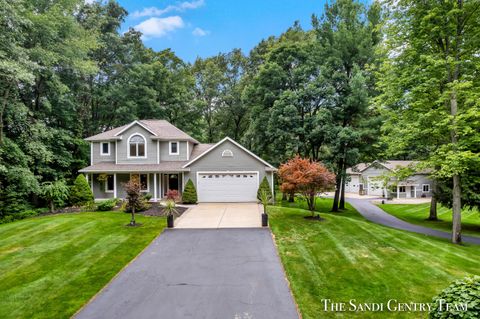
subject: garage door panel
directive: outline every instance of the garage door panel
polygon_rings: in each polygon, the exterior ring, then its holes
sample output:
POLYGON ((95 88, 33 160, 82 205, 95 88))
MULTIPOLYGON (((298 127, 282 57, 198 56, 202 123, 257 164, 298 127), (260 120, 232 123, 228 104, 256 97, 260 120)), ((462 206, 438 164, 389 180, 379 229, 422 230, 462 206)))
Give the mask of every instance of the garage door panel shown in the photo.
POLYGON ((256 196, 258 185, 258 173, 248 173, 199 173, 197 183, 197 187, 199 202, 252 202, 256 201, 256 196))

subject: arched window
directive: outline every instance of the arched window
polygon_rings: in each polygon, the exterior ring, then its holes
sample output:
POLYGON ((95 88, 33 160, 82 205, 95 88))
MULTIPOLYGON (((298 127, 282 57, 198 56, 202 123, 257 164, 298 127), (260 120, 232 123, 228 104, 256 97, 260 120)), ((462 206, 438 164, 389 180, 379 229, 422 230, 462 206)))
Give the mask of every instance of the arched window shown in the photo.
POLYGON ((141 136, 137 134, 132 136, 131 136, 129 140, 129 157, 145 157, 145 144, 146 146, 145 139, 141 136))
POLYGON ((227 149, 222 152, 222 157, 233 157, 233 152, 231 150, 227 149))

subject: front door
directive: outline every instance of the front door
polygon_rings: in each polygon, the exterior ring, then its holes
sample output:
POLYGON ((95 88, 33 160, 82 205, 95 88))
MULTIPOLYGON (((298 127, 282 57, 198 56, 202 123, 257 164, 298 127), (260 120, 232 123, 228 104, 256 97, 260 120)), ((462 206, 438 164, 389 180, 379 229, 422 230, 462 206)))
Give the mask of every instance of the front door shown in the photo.
POLYGON ((178 174, 168 174, 168 189, 171 190, 178 190, 179 187, 178 174))

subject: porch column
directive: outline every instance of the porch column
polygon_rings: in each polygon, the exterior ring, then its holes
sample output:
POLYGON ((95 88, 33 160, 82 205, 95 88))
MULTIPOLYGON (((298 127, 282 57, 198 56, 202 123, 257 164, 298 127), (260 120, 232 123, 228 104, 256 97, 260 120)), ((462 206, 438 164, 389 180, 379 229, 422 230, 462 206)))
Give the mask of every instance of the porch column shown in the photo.
POLYGON ((117 175, 115 172, 113 176, 114 178, 114 198, 117 198, 117 175))
POLYGON ((163 197, 162 188, 162 184, 163 178, 162 173, 159 173, 159 195, 160 201, 163 197))
POLYGON ((154 173, 154 195, 153 197, 154 201, 157 201, 157 173, 154 173))
POLYGON ((414 198, 417 198, 416 193, 416 186, 412 186, 414 189, 414 198))
POLYGON ((399 190, 400 188, 397 184, 397 199, 401 198, 400 197, 400 191, 399 190))
POLYGON ((93 194, 93 181, 94 177, 93 179, 94 174, 93 173, 91 174, 90 187, 93 194))
MULTIPOLYGON (((182 193, 183 193, 184 187, 184 172, 182 172, 182 179, 180 188, 182 193)), ((187 144, 188 146, 188 141, 187 144)))

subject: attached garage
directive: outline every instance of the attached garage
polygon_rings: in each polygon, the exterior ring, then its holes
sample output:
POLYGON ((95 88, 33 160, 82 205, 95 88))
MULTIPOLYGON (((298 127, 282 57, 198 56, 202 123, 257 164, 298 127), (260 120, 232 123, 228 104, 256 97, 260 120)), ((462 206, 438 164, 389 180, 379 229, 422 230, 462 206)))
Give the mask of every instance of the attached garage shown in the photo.
POLYGON ((198 200, 200 202, 255 202, 259 183, 259 177, 258 172, 198 172, 197 178, 198 200))
POLYGON ((272 190, 273 188, 273 175, 277 169, 233 140, 227 137, 204 152, 183 166, 184 169, 189 170, 184 172, 184 184, 190 179, 196 187, 198 199, 198 202, 256 202, 258 188, 262 180, 266 178, 272 190))

